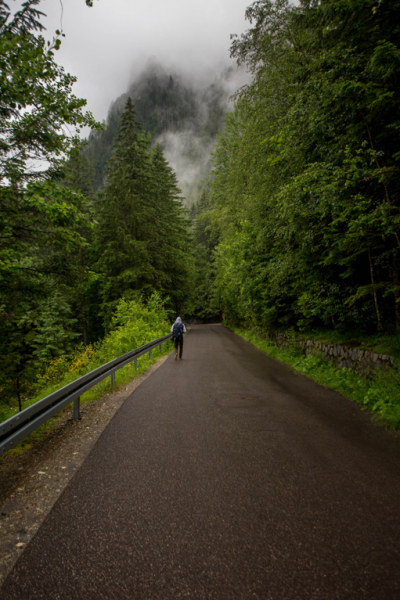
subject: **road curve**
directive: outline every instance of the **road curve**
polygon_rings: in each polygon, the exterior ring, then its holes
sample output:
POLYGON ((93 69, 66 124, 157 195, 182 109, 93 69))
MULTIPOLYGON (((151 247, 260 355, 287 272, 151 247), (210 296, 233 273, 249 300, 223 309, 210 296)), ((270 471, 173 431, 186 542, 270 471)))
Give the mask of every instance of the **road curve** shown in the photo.
POLYGON ((184 341, 184 360, 175 362, 172 356, 125 401, 3 584, 0 595, 3 600, 149 600, 206 599, 317 600, 400 599, 400 437, 372 424, 368 416, 350 401, 296 374, 291 368, 278 363, 222 326, 193 326, 184 341))

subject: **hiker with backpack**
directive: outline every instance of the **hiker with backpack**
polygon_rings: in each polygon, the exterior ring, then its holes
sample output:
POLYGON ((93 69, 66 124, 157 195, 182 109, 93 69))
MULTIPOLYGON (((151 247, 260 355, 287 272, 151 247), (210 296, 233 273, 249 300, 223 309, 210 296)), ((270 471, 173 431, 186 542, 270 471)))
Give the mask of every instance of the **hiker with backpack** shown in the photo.
POLYGON ((183 336, 186 332, 186 327, 182 322, 181 317, 177 317, 176 322, 171 326, 171 331, 173 335, 175 351, 175 361, 178 357, 178 346, 179 348, 179 358, 182 359, 183 341, 183 336))

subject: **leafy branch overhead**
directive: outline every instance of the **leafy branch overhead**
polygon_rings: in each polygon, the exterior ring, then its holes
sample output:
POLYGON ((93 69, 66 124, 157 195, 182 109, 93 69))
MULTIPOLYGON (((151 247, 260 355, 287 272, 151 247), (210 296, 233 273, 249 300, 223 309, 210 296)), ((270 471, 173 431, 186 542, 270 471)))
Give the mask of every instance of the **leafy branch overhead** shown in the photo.
MULTIPOLYGON (((71 316, 71 307, 66 292, 73 278, 78 283, 82 278, 82 270, 70 258, 77 253, 81 253, 87 244, 86 233, 92 226, 85 208, 87 201, 78 190, 69 190, 61 186, 57 180, 62 175, 67 155, 80 146, 79 131, 82 126, 100 128, 89 112, 83 112, 86 101, 73 96, 72 87, 76 79, 55 62, 55 53, 61 43, 61 33, 57 32, 52 42, 46 42, 41 33, 44 28, 40 20, 44 15, 38 8, 39 0, 27 0, 13 16, 6 2, 0 0, 0 85, 2 92, 0 102, 0 356, 1 367, 0 396, 16 389, 20 400, 24 384, 35 362, 32 353, 39 340, 54 352, 66 351, 77 335, 71 329, 76 321, 71 316), (39 313, 46 314, 45 303, 53 306, 54 310, 60 317, 58 327, 65 327, 64 335, 60 333, 57 349, 49 333, 47 337, 41 334, 35 325, 39 313), (36 314, 36 318, 26 319, 28 314, 36 314), (61 314, 66 317, 63 326, 61 314)), ((38 355, 47 356, 44 346, 38 355)))
POLYGON ((35 33, 42 31, 43 27, 38 19, 44 14, 35 8, 40 0, 34 0, 24 3, 23 8, 12 17, 6 4, 1 0, 0 5, 0 53, 1 61, 0 84, 2 92, 0 108, 0 178, 2 187, 10 182, 22 184, 31 179, 43 178, 57 170, 64 154, 71 146, 78 145, 80 128, 84 126, 95 128, 99 127, 89 112, 82 112, 87 100, 79 99, 72 94, 72 87, 77 78, 65 73, 64 68, 55 63, 54 54, 61 44, 61 35, 58 31, 52 43, 46 43, 44 37, 35 33))

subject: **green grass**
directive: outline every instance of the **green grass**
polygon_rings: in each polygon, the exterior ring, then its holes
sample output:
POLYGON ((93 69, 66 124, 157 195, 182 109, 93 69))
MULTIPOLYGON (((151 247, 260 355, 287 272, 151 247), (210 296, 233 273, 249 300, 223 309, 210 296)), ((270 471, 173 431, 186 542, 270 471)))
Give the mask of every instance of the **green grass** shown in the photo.
MULTIPOLYGON (((294 344, 278 350, 273 341, 267 340, 251 330, 247 331, 227 323, 223 323, 238 335, 273 357, 291 366, 304 375, 322 385, 339 392, 345 396, 361 405, 362 409, 370 411, 378 422, 392 429, 400 429, 400 373, 396 368, 385 371, 378 371, 375 379, 367 379, 350 370, 336 368, 334 364, 323 359, 315 354, 303 355, 300 348, 294 344)), ((340 343, 317 338, 313 338, 328 343, 340 343)))
MULTIPOLYGON (((81 405, 90 402, 96 401, 105 394, 117 390, 146 372, 157 359, 172 351, 172 342, 170 341, 163 344, 161 354, 158 347, 152 350, 152 362, 146 354, 137 360, 138 368, 135 372, 134 362, 124 366, 115 373, 115 387, 112 387, 110 377, 108 377, 98 384, 86 392, 81 397, 81 405)), ((61 411, 56 415, 41 426, 12 449, 7 452, 7 455, 18 455, 27 451, 36 443, 44 439, 48 434, 55 423, 60 421, 64 421, 71 412, 71 405, 61 411)), ((76 378, 67 375, 61 384, 49 386, 41 390, 39 395, 24 403, 24 409, 57 390, 76 378)), ((0 422, 14 416, 18 410, 16 407, 4 406, 0 414, 0 422)), ((1 465, 2 458, 0 458, 1 465)))

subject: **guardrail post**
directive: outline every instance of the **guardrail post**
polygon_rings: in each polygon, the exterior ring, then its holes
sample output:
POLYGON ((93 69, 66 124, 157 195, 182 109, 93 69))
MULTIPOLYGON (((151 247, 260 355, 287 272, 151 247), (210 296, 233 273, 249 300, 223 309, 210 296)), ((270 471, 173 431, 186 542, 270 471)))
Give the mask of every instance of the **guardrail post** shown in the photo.
POLYGON ((136 371, 138 371, 138 356, 145 356, 148 351, 150 360, 152 360, 152 349, 158 347, 162 350, 162 344, 173 337, 171 333, 131 351, 97 368, 58 390, 41 399, 35 404, 25 409, 20 413, 11 417, 4 422, 0 424, 0 456, 12 448, 65 407, 72 405, 73 419, 75 421, 80 419, 80 396, 100 382, 111 376, 111 386, 116 386, 116 371, 126 364, 134 362, 136 371))
POLYGON ((80 396, 76 398, 75 399, 73 403, 73 420, 77 421, 80 420, 80 396))
POLYGON ((162 353, 162 346, 161 342, 159 346, 160 354, 162 353))

